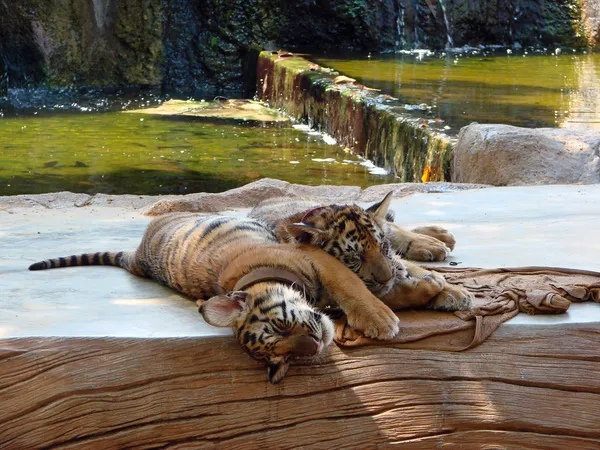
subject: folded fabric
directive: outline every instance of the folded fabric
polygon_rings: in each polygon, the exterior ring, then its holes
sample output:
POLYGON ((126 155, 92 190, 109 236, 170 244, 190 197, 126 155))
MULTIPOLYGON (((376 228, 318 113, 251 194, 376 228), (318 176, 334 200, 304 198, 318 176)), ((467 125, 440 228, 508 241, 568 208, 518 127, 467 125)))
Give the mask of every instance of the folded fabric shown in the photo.
POLYGON ((523 267, 519 268, 484 269, 470 268, 434 268, 436 272, 442 273, 450 284, 459 285, 473 293, 476 299, 474 309, 449 313, 427 310, 405 310, 396 312, 401 322, 400 334, 391 341, 380 341, 368 338, 348 325, 345 316, 336 320, 335 342, 340 346, 349 347, 367 345, 393 345, 397 347, 452 351, 461 351, 477 346, 487 339, 501 324, 520 313, 535 314, 556 314, 565 313, 573 302, 591 301, 600 303, 600 272, 550 267, 523 267))

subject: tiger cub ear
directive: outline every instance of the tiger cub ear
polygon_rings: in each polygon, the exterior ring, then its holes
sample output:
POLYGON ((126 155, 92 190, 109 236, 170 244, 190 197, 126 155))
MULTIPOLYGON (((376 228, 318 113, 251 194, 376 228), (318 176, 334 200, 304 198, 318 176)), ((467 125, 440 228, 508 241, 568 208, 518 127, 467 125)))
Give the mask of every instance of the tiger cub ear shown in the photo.
POLYGON ((283 380, 290 366, 290 363, 286 361, 267 366, 267 371, 268 381, 273 384, 276 384, 283 380))
POLYGON ((370 206, 367 210, 376 220, 392 222, 394 221, 394 217, 395 215, 393 211, 388 211, 393 197, 393 191, 390 191, 381 201, 370 206))
POLYGON ((233 327, 240 315, 248 310, 248 300, 252 297, 249 293, 242 291, 234 291, 226 295, 217 295, 200 304, 199 311, 207 323, 214 326, 221 327, 233 327))
POLYGON ((296 242, 303 243, 308 243, 317 244, 326 239, 329 235, 328 231, 319 229, 312 225, 300 222, 286 225, 286 231, 293 237, 296 242))

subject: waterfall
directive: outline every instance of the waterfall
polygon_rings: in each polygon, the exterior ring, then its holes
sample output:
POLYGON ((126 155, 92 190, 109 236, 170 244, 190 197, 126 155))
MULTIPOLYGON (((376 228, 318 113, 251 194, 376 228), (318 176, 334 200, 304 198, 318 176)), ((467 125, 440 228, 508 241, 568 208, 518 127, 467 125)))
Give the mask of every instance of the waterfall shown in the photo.
POLYGON ((443 1, 444 0, 439 0, 439 3, 441 7, 444 21, 445 23, 447 37, 447 41, 446 48, 452 48, 454 45, 452 38, 450 34, 450 27, 445 5, 443 1))
POLYGON ((398 12, 396 22, 396 36, 397 34, 396 46, 400 46, 400 48, 404 48, 405 42, 404 34, 405 18, 405 11, 404 0, 397 0, 397 10, 398 12))
POLYGON ((94 17, 96 25, 99 29, 103 29, 107 21, 108 17, 108 13, 111 0, 92 0, 93 7, 94 13, 94 17))
POLYGON ((0 98, 6 96, 8 93, 8 74, 7 65, 3 57, 0 56, 0 98))

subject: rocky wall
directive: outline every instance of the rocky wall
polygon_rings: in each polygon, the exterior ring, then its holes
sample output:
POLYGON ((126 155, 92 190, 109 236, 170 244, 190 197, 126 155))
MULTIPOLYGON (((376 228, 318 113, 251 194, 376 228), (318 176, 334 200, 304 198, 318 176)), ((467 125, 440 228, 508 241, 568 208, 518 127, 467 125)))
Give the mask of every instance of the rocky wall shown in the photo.
POLYGON ((453 46, 476 45, 492 45, 552 47, 566 46, 571 47, 581 47, 587 45, 582 19, 582 13, 579 0, 441 0, 423 2, 411 0, 399 0, 407 4, 407 11, 413 10, 422 14, 405 25, 408 42, 422 41, 427 45, 440 48, 448 45, 449 35, 453 46))
POLYGON ((6 96, 8 91, 8 80, 3 59, 0 56, 0 97, 6 96))
POLYGON ((17 2, 0 2, 0 52, 5 62, 9 85, 15 87, 48 84, 57 86, 110 84, 133 85, 157 85, 161 83, 163 54, 162 39, 162 7, 156 0, 25 0, 17 2))
POLYGON ((323 70, 310 70, 316 66, 302 57, 281 57, 270 52, 262 52, 259 57, 258 66, 257 95, 272 107, 280 108, 297 119, 334 137, 339 144, 392 171, 402 182, 419 182, 428 166, 428 181, 441 181, 450 179, 451 138, 442 133, 440 129, 424 118, 408 114, 396 100, 354 83, 336 83, 336 74, 323 70))
POLYGON ((383 49, 394 46, 395 15, 392 0, 331 1, 231 0, 24 0, 17 2, 0 2, 0 54, 3 58, 11 87, 106 85, 146 85, 161 86, 166 90, 193 94, 198 91, 240 92, 248 69, 252 71, 258 48, 290 45, 317 45, 321 48, 383 49))
POLYGON ((266 0, 21 0, 0 2, 0 54, 4 62, 8 83, 12 87, 49 85, 58 86, 102 85, 110 84, 162 86, 165 90, 192 93, 202 91, 239 92, 253 67, 257 48, 301 47, 312 49, 337 51, 344 49, 375 51, 414 47, 443 48, 449 44, 456 46, 486 44, 557 46, 586 45, 584 22, 593 28, 597 0, 582 0, 583 12, 579 0, 335 0, 302 0, 296 1, 266 0))

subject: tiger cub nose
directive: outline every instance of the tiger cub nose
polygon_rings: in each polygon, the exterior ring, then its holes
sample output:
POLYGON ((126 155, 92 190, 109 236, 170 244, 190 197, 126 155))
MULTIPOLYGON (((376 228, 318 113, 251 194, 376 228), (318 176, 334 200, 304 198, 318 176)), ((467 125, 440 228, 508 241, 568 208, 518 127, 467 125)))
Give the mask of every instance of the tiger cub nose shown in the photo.
POLYGON ((304 335, 300 335, 295 338, 291 349, 291 353, 297 356, 313 356, 317 354, 319 348, 319 344, 316 339, 310 336, 304 335))

